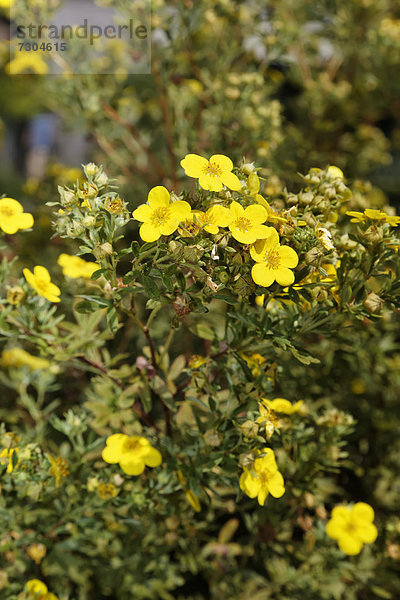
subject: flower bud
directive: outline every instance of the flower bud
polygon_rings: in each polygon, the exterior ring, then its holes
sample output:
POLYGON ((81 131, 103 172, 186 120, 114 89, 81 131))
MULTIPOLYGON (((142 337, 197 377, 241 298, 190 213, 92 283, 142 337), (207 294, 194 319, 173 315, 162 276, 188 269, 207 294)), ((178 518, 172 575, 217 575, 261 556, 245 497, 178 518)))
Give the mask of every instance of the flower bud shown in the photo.
POLYGON ((321 262, 320 261, 324 254, 319 248, 315 247, 308 251, 305 256, 305 260, 306 264, 311 265, 317 265, 321 262))
POLYGON ((100 187, 103 187, 107 185, 109 180, 108 176, 103 172, 101 172, 96 175, 95 180, 96 184, 100 187))
POLYGON ((85 173, 87 177, 91 177, 97 174, 99 170, 99 168, 96 164, 92 163, 89 163, 83 166, 83 168, 85 173))
POLYGON ((240 429, 243 434, 246 438, 255 438, 258 434, 258 424, 250 420, 248 420, 244 422, 244 423, 240 425, 240 429))
POLYGON ((84 225, 79 221, 74 220, 71 225, 67 226, 66 231, 68 237, 75 238, 79 237, 83 232, 84 234, 85 229, 84 225))
POLYGON ((375 314, 380 312, 384 303, 384 302, 378 295, 374 293, 369 293, 363 304, 367 310, 370 314, 375 314))
POLYGON ((89 216, 84 217, 84 218, 82 221, 83 225, 88 228, 93 227, 96 223, 96 218, 93 216, 87 215, 89 216))
POLYGON ((25 293, 21 287, 19 286, 14 286, 9 289, 7 293, 7 303, 11 304, 16 306, 20 304, 23 299, 25 295, 25 293))
POLYGON ((244 174, 248 175, 254 171, 255 170, 255 166, 253 162, 251 163, 246 163, 242 165, 241 170, 244 174))
POLYGON ((383 238, 383 233, 382 228, 376 225, 371 225, 364 233, 364 238, 368 241, 372 243, 376 243, 380 242, 383 238))

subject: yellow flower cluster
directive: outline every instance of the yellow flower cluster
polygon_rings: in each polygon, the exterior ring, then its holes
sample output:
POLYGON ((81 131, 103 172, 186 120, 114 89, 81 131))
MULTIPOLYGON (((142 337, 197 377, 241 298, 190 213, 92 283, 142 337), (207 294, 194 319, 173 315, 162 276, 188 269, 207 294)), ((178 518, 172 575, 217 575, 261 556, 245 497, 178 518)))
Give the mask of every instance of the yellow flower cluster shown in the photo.
POLYGON ((33 579, 28 581, 25 585, 25 589, 24 591, 28 594, 29 600, 59 600, 57 596, 53 593, 49 592, 47 586, 41 581, 37 579, 33 579))
POLYGON ((263 455, 255 459, 251 469, 245 468, 240 478, 240 488, 251 498, 257 497, 259 505, 263 506, 269 493, 276 498, 281 497, 285 492, 283 476, 278 469, 274 453, 271 448, 265 448, 259 453, 263 455))
POLYGON ((400 222, 400 216, 389 215, 383 211, 376 209, 368 209, 368 208, 363 211, 365 212, 353 211, 347 211, 346 214, 352 217, 351 222, 365 223, 367 220, 377 221, 381 223, 387 223, 392 226, 397 226, 400 222))
POLYGON ((16 347, 8 350, 4 350, 2 353, 0 362, 3 367, 10 368, 14 367, 18 368, 26 366, 32 371, 47 369, 51 366, 48 360, 38 357, 33 356, 21 348, 16 347))
POLYGON ((152 467, 156 467, 160 465, 162 461, 162 457, 159 451, 152 446, 146 438, 137 436, 130 436, 123 434, 113 434, 106 439, 106 446, 103 450, 102 457, 105 462, 112 464, 118 463, 124 472, 129 475, 139 475, 144 472, 145 466, 152 467))
MULTIPOLYGON (((268 287, 276 281, 281 285, 288 286, 294 282, 294 273, 290 270, 298 265, 298 256, 290 246, 281 246, 276 228, 264 225, 265 221, 285 220, 274 214, 269 205, 258 192, 259 188, 259 180, 255 172, 249 176, 247 185, 251 194, 255 199, 255 203, 245 208, 237 201, 232 201, 229 207, 214 205, 204 212, 198 210, 192 211, 188 202, 179 200, 173 202, 168 191, 164 186, 157 186, 150 190, 147 204, 140 205, 133 213, 133 218, 143 223, 140 228, 140 237, 147 242, 155 241, 163 235, 170 235, 179 228, 179 233, 185 237, 196 235, 202 229, 216 236, 220 227, 228 227, 233 238, 241 243, 252 246, 250 250, 251 256, 256 263, 252 269, 252 279, 259 285, 268 287)), ((232 173, 233 163, 229 158, 223 155, 213 155, 209 160, 194 154, 189 154, 181 162, 186 174, 191 177, 198 178, 200 186, 204 189, 216 192, 221 191, 224 185, 234 191, 239 191, 241 187, 240 179, 232 173)))
POLYGON ((374 511, 371 506, 363 502, 358 502, 353 507, 337 506, 332 510, 331 518, 327 524, 326 529, 327 535, 338 542, 339 548, 345 553, 349 555, 356 555, 361 551, 363 544, 368 544, 374 542, 378 534, 376 526, 373 524, 374 516, 374 511))

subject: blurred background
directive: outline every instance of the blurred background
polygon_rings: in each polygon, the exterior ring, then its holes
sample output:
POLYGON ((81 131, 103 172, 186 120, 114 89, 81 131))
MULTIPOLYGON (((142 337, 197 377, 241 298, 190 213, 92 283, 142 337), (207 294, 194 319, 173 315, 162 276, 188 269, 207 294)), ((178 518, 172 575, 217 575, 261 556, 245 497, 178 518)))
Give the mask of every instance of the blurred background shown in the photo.
MULTIPOLYGON (((33 22, 50 23, 61 9, 68 12, 71 23, 79 23, 83 3, 74 1, 3 0, 0 32, 2 65, 0 107, 1 129, 1 189, 21 200, 42 204, 54 191, 54 177, 74 181, 81 163, 91 160, 99 161, 123 184, 127 197, 140 203, 151 185, 162 184, 179 188, 183 172, 178 163, 188 151, 202 154, 225 153, 235 161, 256 161, 268 179, 266 195, 277 196, 283 187, 296 187, 293 172, 334 164, 342 168, 347 178, 371 182, 371 196, 386 195, 392 203, 398 202, 400 171, 400 97, 399 93, 400 31, 399 3, 391 0, 320 1, 315 3, 289 0, 152 1, 152 74, 146 75, 112 74, 113 61, 133 51, 127 40, 116 40, 107 66, 110 75, 95 75, 104 70, 105 63, 71 43, 63 57, 65 66, 79 50, 80 62, 95 74, 86 76, 69 75, 67 67, 62 74, 52 75, 44 52, 25 52, 13 62, 12 76, 7 41, 11 24, 33 22)), ((98 2, 99 16, 106 5, 115 7, 128 18, 133 2, 98 2)))

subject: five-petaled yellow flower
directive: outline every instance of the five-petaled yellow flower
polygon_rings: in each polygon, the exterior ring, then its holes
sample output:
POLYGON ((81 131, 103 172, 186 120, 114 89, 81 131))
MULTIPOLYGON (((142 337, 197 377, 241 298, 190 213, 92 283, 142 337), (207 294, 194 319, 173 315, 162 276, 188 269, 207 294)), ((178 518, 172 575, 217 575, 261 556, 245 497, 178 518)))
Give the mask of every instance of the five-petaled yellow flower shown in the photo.
POLYGON ((271 228, 261 224, 267 220, 268 214, 265 208, 257 204, 250 205, 245 210, 239 203, 234 201, 230 206, 231 221, 229 227, 233 237, 238 241, 245 244, 252 244, 258 240, 267 238, 270 234, 271 228))
POLYGON ((148 204, 140 205, 132 214, 133 218, 144 223, 140 227, 139 233, 142 239, 146 242, 151 242, 157 240, 163 235, 170 235, 177 229, 180 222, 190 218, 191 212, 191 207, 187 202, 181 201, 171 202, 170 195, 167 189, 162 186, 156 186, 150 190, 148 197, 148 204))
POLYGON ((224 185, 235 192, 241 189, 241 183, 237 176, 232 173, 233 164, 230 158, 220 154, 215 154, 208 160, 196 154, 188 154, 180 163, 189 177, 197 178, 201 187, 206 190, 218 192, 222 190, 224 185))
POLYGON ((267 238, 259 241, 254 244, 250 250, 250 254, 257 264, 253 266, 251 272, 254 282, 258 285, 268 287, 274 283, 274 281, 283 286, 291 285, 294 281, 294 275, 291 269, 297 266, 298 262, 298 257, 294 249, 288 246, 281 246, 279 242, 279 236, 275 228, 269 227, 269 234, 267 238))
POLYGON ((156 467, 160 465, 162 461, 162 457, 159 451, 152 446, 146 438, 137 436, 130 436, 123 434, 114 434, 106 439, 106 446, 103 450, 102 455, 104 461, 113 464, 118 463, 124 472, 129 475, 139 475, 144 472, 145 466, 156 467))
POLYGON ((358 502, 353 507, 337 506, 332 510, 331 518, 327 524, 326 529, 327 535, 337 541, 340 549, 345 553, 349 555, 356 555, 361 551, 363 544, 374 542, 378 534, 376 526, 373 524, 374 516, 374 511, 371 506, 363 502, 358 502))
POLYGON ((299 412, 303 404, 302 399, 293 404, 286 399, 282 398, 276 398, 272 400, 262 399, 263 404, 268 408, 275 412, 290 415, 299 412))
POLYGON ((56 285, 52 283, 50 275, 47 269, 42 266, 34 266, 33 273, 28 269, 24 267, 23 272, 25 278, 31 287, 41 296, 52 302, 60 302, 60 297, 61 291, 56 285))
POLYGON ((34 222, 33 216, 29 213, 24 213, 22 205, 14 199, 10 198, 2 198, 0 201, 0 229, 4 231, 7 234, 13 234, 20 230, 31 228, 33 226, 34 222))
POLYGON ((63 273, 66 277, 75 278, 84 278, 89 279, 94 272, 100 268, 96 263, 92 262, 88 262, 84 260, 77 256, 68 255, 63 253, 59 257, 57 261, 60 266, 62 267, 63 273))
POLYGON ((392 226, 397 226, 400 222, 400 216, 389 215, 383 211, 376 209, 368 209, 368 208, 363 211, 365 212, 351 211, 347 211, 346 214, 352 217, 351 222, 357 222, 364 223, 369 219, 375 221, 383 223, 387 223, 392 226))
POLYGON ((264 456, 256 458, 251 469, 245 468, 240 478, 240 488, 251 498, 257 497, 260 506, 263 506, 269 493, 274 497, 278 498, 282 496, 285 492, 283 476, 278 470, 273 450, 270 448, 264 448, 262 452, 264 456))

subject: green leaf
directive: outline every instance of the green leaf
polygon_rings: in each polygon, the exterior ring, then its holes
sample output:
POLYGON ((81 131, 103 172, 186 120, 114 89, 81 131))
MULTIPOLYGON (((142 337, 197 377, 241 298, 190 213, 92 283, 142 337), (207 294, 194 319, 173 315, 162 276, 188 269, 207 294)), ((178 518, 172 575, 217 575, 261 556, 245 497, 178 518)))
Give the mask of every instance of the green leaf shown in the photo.
POLYGON ((142 274, 141 281, 146 292, 150 299, 157 300, 160 298, 160 292, 158 287, 154 280, 152 278, 142 274))
POLYGON ((233 294, 229 290, 225 289, 219 292, 218 292, 214 295, 214 299, 218 299, 223 301, 227 303, 227 304, 236 305, 238 304, 238 299, 237 295, 233 294))
POLYGON ((108 271, 106 268, 102 268, 92 273, 91 278, 92 280, 96 280, 100 278, 102 274, 108 273, 108 271))
POLYGON ((190 325, 189 324, 188 328, 192 333, 201 338, 204 339, 211 341, 215 339, 215 332, 207 325, 203 323, 194 323, 190 325))
POLYGON ((109 326, 112 333, 116 333, 118 329, 118 321, 117 312, 114 306, 108 310, 107 315, 107 322, 109 326))

